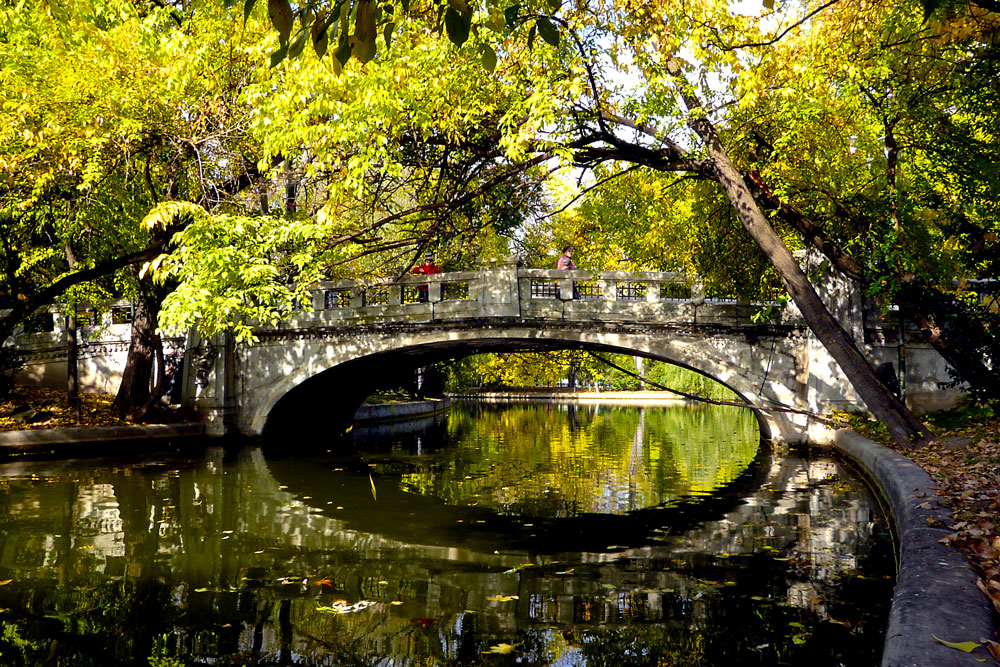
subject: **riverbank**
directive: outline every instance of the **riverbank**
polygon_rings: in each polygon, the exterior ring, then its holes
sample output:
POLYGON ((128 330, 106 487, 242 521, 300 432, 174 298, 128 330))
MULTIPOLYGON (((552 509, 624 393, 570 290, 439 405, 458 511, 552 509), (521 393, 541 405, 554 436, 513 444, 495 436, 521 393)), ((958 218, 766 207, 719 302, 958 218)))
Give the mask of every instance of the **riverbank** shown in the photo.
POLYGON ((178 406, 157 405, 145 420, 135 423, 116 418, 111 413, 112 395, 87 393, 80 394, 80 411, 66 405, 66 391, 49 388, 17 385, 7 397, 0 397, 0 431, 27 431, 87 427, 129 427, 137 425, 194 423, 200 421, 198 416, 178 406))
MULTIPOLYGON (((973 655, 980 656, 985 652, 1000 661, 1000 560, 1000 417, 994 417, 991 411, 971 412, 954 411, 930 416, 928 422, 938 436, 934 442, 920 449, 898 451, 877 423, 857 418, 852 419, 852 429, 883 446, 885 450, 915 463, 931 482, 925 489, 911 491, 906 513, 917 512, 917 518, 909 524, 913 529, 923 522, 924 536, 914 539, 911 546, 917 551, 931 553, 943 547, 951 547, 962 553, 970 565, 975 576, 971 580, 952 588, 960 591, 963 585, 974 586, 987 596, 994 606, 994 634, 986 637, 940 638, 958 642, 972 642, 980 646, 973 655)), ((934 594, 920 588, 922 581, 910 582, 910 595, 918 597, 934 594)), ((917 570, 921 578, 931 573, 917 570)), ((876 457, 890 460, 884 453, 876 457)))
POLYGON ((447 398, 494 403, 517 401, 559 402, 576 404, 623 403, 634 405, 671 405, 691 403, 689 400, 667 392, 641 391, 643 392, 585 391, 519 390, 510 391, 454 393, 447 394, 447 398))
POLYGON ((956 667, 974 662, 991 662, 988 656, 1000 657, 997 642, 997 614, 988 592, 989 581, 981 579, 981 571, 954 541, 947 526, 953 521, 950 502, 936 495, 938 487, 930 475, 912 460, 849 429, 836 431, 832 447, 861 470, 873 486, 878 488, 893 517, 898 541, 898 572, 888 624, 882 663, 883 667, 923 666, 956 667))

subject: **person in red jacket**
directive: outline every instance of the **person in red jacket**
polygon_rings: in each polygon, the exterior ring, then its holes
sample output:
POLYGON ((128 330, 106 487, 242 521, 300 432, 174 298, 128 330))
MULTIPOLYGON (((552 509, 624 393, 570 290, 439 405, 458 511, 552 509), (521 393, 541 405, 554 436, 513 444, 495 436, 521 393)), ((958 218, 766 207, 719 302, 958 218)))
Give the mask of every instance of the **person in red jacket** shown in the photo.
MULTIPOLYGON (((428 275, 437 274, 441 273, 441 269, 434 263, 434 254, 428 251, 425 255, 425 260, 423 264, 418 266, 413 269, 413 274, 428 275)), ((429 302, 429 297, 428 286, 425 284, 418 286, 420 302, 429 302)))
POLYGON ((433 253, 429 252, 425 254, 425 260, 423 264, 418 266, 413 269, 413 274, 421 274, 428 275, 441 273, 441 269, 434 263, 433 253))

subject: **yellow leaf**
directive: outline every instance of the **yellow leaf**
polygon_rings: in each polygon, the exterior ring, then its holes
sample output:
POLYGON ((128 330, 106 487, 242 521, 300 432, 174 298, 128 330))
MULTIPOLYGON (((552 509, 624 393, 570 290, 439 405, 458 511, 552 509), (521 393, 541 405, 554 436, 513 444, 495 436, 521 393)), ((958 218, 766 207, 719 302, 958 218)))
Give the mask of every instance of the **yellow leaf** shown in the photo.
POLYGON ((982 645, 973 641, 961 642, 951 642, 941 639, 935 635, 932 635, 935 640, 949 647, 969 653, 982 645))
POLYGON ((516 645, 504 643, 500 643, 500 644, 493 646, 488 650, 483 653, 504 654, 508 654, 512 653, 515 649, 516 645))
POLYGON ((12 583, 13 580, 11 579, 6 579, 8 580, 4 580, 0 581, 0 585, 7 585, 11 583, 12 583))

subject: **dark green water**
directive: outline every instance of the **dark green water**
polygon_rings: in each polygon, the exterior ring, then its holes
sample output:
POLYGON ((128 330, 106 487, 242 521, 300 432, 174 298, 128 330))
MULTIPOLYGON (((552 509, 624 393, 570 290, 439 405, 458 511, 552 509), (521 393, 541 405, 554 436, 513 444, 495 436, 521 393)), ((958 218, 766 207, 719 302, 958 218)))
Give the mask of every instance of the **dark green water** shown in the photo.
MULTIPOLYGON (((254 447, 208 450, 194 458, 6 464, 0 472, 0 665, 524 665, 878 665, 895 568, 887 523, 867 488, 838 462, 822 455, 758 449, 756 424, 746 412, 722 408, 575 408, 525 405, 505 407, 460 406, 421 432, 379 436, 358 431, 353 448, 316 440, 316 456, 277 459, 254 447)), ((282 450, 311 443, 277 443, 282 450)))

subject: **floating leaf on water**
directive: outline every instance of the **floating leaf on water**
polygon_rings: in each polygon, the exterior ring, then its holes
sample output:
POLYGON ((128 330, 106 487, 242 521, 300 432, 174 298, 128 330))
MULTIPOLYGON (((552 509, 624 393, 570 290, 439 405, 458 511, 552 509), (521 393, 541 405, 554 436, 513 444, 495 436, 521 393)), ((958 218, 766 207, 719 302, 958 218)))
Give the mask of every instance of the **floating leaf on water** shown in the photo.
POLYGON ((8 580, 4 580, 0 581, 0 586, 5 585, 12 583, 13 579, 6 579, 8 580))
POLYGON ((399 606, 404 604, 404 602, 400 600, 394 600, 389 603, 393 606, 399 606))
POLYGON ((498 654, 509 654, 516 650, 516 645, 514 644, 500 643, 483 652, 485 653, 498 654))
POLYGON ((497 594, 492 596, 488 596, 486 599, 490 601, 504 602, 519 599, 519 596, 515 595, 509 595, 497 594))
POLYGON ((317 605, 317 611, 325 613, 345 614, 359 611, 377 604, 375 601, 366 600, 362 600, 352 604, 349 603, 345 600, 336 600, 328 606, 317 605))

